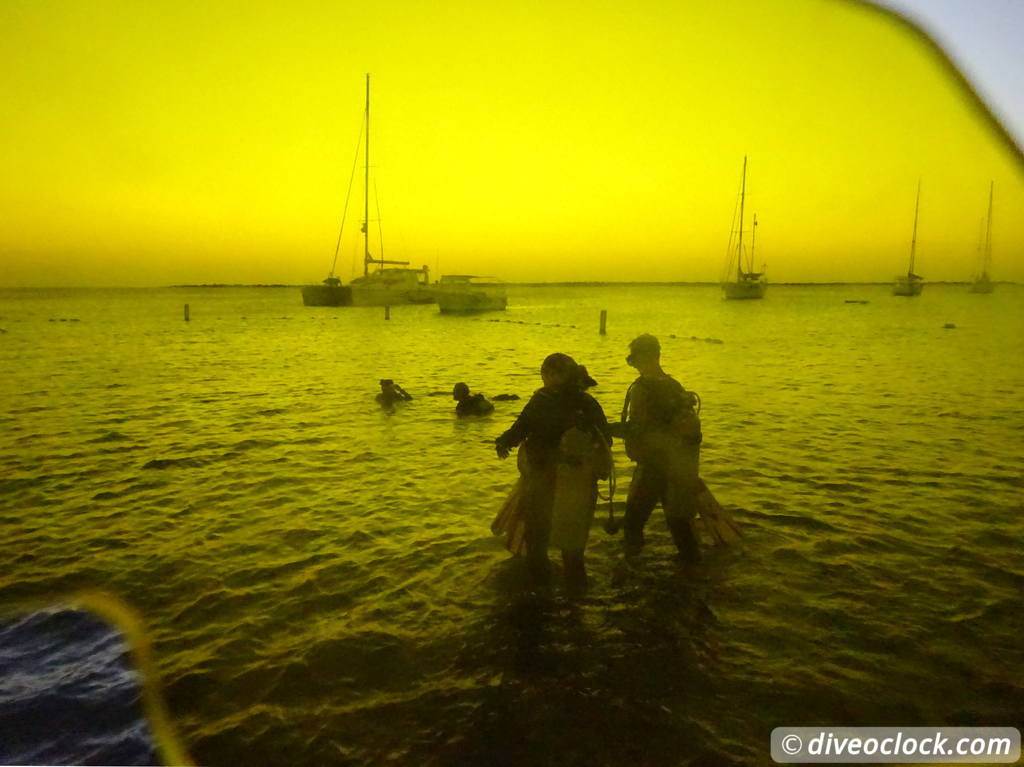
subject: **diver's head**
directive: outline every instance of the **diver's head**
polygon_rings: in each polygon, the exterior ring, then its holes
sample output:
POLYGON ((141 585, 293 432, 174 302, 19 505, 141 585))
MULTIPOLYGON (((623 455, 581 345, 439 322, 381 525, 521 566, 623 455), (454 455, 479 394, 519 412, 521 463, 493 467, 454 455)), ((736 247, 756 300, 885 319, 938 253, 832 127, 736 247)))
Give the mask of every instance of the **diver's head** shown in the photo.
POLYGON ((660 359, 660 343, 656 337, 650 334, 645 333, 635 338, 630 344, 629 348, 630 350, 626 360, 628 364, 634 367, 638 367, 645 364, 658 363, 660 359))
POLYGON ((573 380, 577 366, 576 362, 568 355, 561 353, 554 353, 545 358, 541 367, 541 375, 545 386, 561 386, 573 380))
POLYGON ((455 383, 453 390, 453 400, 461 401, 469 396, 470 391, 468 385, 463 382, 455 383))
POLYGON ((574 376, 574 383, 581 389, 585 390, 598 384, 589 374, 587 368, 583 365, 577 365, 574 376))

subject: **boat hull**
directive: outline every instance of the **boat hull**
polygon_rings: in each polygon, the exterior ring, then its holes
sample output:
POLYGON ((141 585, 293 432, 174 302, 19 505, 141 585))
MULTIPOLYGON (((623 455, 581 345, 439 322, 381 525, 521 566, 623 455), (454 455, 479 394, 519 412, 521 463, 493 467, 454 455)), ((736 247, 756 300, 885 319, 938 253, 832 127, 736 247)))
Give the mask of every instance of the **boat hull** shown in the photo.
POLYGON ((435 302, 434 291, 425 281, 425 270, 401 269, 382 269, 365 276, 352 280, 349 286, 352 296, 352 306, 390 306, 408 304, 426 304, 435 302))
POLYGON ((993 285, 987 275, 982 275, 973 282, 969 289, 969 293, 984 294, 993 292, 993 285))
POLYGON ((348 286, 328 285, 311 285, 302 287, 303 305, 308 306, 352 306, 352 291, 348 286))
POLYGON ((351 290, 352 298, 351 306, 391 306, 409 304, 427 304, 436 302, 433 292, 425 288, 397 289, 352 286, 351 290))
POLYGON ((911 297, 920 295, 923 289, 923 282, 919 279, 909 279, 906 277, 900 277, 893 286, 892 293, 895 296, 900 296, 911 297))
POLYGON ((502 281, 492 277, 484 277, 473 275, 444 275, 434 287, 437 302, 441 313, 454 314, 467 314, 491 311, 504 311, 507 307, 506 289, 502 281))
POLYGON ((762 281, 745 281, 741 282, 730 282, 722 283, 722 287, 725 298, 733 300, 752 299, 759 299, 763 298, 767 287, 766 283, 762 281))
POLYGON ((503 295, 496 295, 484 293, 472 292, 455 293, 437 292, 436 299, 441 313, 458 313, 465 314, 492 311, 504 311, 507 307, 507 297, 503 295))
POLYGON ((346 286, 331 285, 311 285, 302 287, 303 305, 308 306, 391 306, 407 304, 427 304, 436 302, 433 290, 416 282, 393 284, 372 283, 367 285, 355 282, 346 286))

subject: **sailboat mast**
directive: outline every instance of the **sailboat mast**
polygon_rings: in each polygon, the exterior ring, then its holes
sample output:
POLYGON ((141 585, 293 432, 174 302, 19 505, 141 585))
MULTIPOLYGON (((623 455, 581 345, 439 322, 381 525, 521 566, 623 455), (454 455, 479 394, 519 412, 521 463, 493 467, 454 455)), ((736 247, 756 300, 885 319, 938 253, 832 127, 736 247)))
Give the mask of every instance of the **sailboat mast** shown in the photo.
POLYGON ((370 138, 369 126, 370 116, 370 76, 367 72, 366 80, 365 123, 365 145, 364 158, 365 162, 364 173, 364 219, 363 223, 364 245, 364 276, 368 275, 368 266, 371 260, 368 244, 369 200, 369 160, 370 138))
POLYGON ((743 276, 742 265, 742 240, 744 211, 745 189, 745 184, 747 160, 747 156, 744 156, 741 191, 739 230, 737 249, 737 277, 738 281, 742 281, 743 276))
POLYGON ((991 258, 991 233, 992 211, 993 198, 994 182, 990 182, 990 194, 987 221, 986 226, 985 247, 983 259, 983 274, 987 275, 990 266, 991 258))
POLYGON ((914 271, 914 267, 916 248, 916 235, 918 220, 918 216, 920 192, 921 183, 919 178, 919 181, 915 203, 915 213, 911 247, 910 262, 908 273, 908 276, 912 275, 914 271))
POLYGON ((757 223, 756 212, 753 217, 751 240, 750 272, 754 271, 755 248, 756 240, 756 231, 757 223))
POLYGON ((985 254, 986 232, 986 219, 984 218, 979 219, 979 234, 977 244, 978 265, 982 271, 985 267, 985 254))

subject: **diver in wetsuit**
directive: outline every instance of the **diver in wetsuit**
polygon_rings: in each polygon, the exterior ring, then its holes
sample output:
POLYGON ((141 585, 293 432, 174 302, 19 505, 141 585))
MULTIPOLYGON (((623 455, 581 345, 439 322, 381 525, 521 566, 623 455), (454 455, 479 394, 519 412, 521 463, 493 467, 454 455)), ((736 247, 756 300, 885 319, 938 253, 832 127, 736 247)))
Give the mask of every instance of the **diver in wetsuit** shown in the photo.
POLYGON ((470 394, 470 390, 467 384, 460 382, 454 386, 452 396, 457 403, 455 410, 459 417, 487 415, 494 410, 493 404, 485 398, 483 394, 470 394))
MULTIPOLYGON (((550 577, 550 564, 547 552, 551 530, 551 520, 559 462, 564 459, 562 447, 563 435, 575 428, 584 433, 599 432, 608 445, 611 439, 607 420, 599 403, 579 387, 577 376, 577 365, 569 355, 558 353, 547 356, 541 367, 543 387, 535 392, 512 426, 494 441, 498 458, 506 458, 514 447, 521 444, 519 466, 522 477, 522 491, 509 515, 522 518, 528 568, 535 584, 546 585, 550 577)), ((586 589, 582 546, 577 550, 562 549, 567 578, 575 589, 586 589)), ((594 498, 596 502, 596 476, 594 498)))
POLYGON ((631 341, 627 362, 641 374, 628 389, 622 420, 625 424, 625 445, 627 454, 637 464, 627 498, 623 528, 627 554, 637 554, 644 544, 643 529, 656 504, 661 503, 670 532, 683 560, 691 562, 699 561, 701 557, 698 541, 692 522, 696 513, 695 500, 699 485, 699 454, 701 438, 700 423, 695 411, 696 397, 663 370, 660 364, 660 343, 655 336, 644 334, 631 341))
POLYGON ((391 379, 380 379, 381 392, 376 395, 376 400, 383 408, 392 408, 396 402, 407 401, 412 400, 412 396, 408 394, 405 390, 391 379))

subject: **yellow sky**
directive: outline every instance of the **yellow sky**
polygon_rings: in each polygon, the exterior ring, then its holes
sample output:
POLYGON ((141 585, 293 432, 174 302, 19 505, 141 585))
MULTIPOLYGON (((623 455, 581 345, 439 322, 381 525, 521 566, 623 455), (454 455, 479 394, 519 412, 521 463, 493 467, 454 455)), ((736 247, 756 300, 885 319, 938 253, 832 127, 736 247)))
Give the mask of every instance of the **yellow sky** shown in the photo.
MULTIPOLYGON (((0 285, 151 285, 210 282, 295 284, 320 281, 330 266, 362 120, 365 72, 372 75, 371 165, 381 213, 384 254, 445 272, 494 274, 509 280, 716 280, 721 274, 745 154, 749 156, 747 213, 758 213, 758 262, 766 261, 770 281, 888 280, 907 265, 917 178, 922 180, 917 271, 930 280, 963 280, 972 277, 990 180, 995 180, 994 277, 1024 281, 1024 169, 925 45, 883 15, 842 0, 634 0, 627 2, 545 0, 487 3, 453 0, 362 3, 6 0, 0 7, 0 156, 0 285)), ((357 238, 363 197, 358 173, 337 272, 347 280, 362 250, 357 238)))

